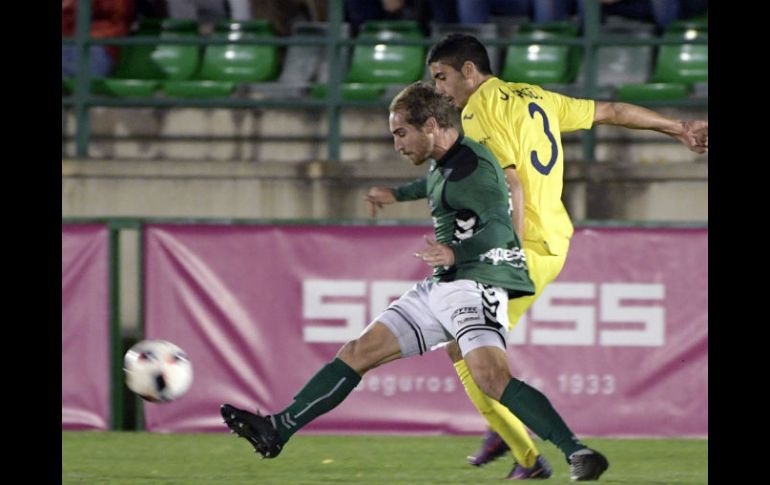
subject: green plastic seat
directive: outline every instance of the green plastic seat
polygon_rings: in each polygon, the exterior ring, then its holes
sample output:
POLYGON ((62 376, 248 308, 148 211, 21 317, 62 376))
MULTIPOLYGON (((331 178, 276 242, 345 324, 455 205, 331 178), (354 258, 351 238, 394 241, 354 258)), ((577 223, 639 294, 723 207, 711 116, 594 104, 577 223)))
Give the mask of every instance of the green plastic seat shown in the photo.
MULTIPOLYGON (((680 45, 661 45, 659 51, 655 69, 652 78, 652 82, 679 82, 689 84, 697 82, 706 82, 708 78, 708 45, 684 44, 680 45)), ((694 23, 690 27, 683 30, 667 30, 664 35, 665 39, 679 39, 691 40, 708 38, 707 30, 697 30, 694 23)))
POLYGON ((104 78, 102 81, 102 90, 99 94, 122 97, 152 97, 160 86, 160 81, 152 79, 126 79, 104 78))
MULTIPOLYGON (((210 45, 205 48, 200 68, 192 79, 182 80, 168 80, 161 83, 165 95, 177 97, 227 97, 234 91, 236 83, 265 81, 274 79, 278 73, 278 51, 276 46, 228 44, 229 45, 210 45)), ((233 40, 274 37, 273 31, 267 20, 245 22, 227 21, 219 23, 213 38, 233 40)))
POLYGON ((537 44, 538 40, 563 38, 576 36, 570 32, 532 28, 527 30, 522 29, 516 38, 530 40, 532 44, 524 45, 512 45, 507 48, 501 76, 505 81, 522 82, 541 85, 546 84, 559 84, 572 82, 577 74, 579 66, 579 56, 568 46, 537 44))
POLYGON ((686 84, 680 83, 649 83, 645 84, 631 84, 619 86, 617 90, 617 97, 619 101, 635 102, 655 100, 669 100, 686 98, 690 93, 690 89, 686 84))
MULTIPOLYGON (((274 80, 277 76, 279 71, 278 50, 275 45, 244 45, 233 44, 229 45, 213 45, 207 46, 204 53, 200 70, 196 76, 197 79, 252 82, 274 80)), ((229 22, 221 24, 215 34, 215 38, 227 38, 231 40, 266 38, 270 38, 274 36, 268 20, 245 22, 229 22)))
POLYGON ((62 88, 63 94, 73 94, 74 92, 74 78, 70 77, 65 77, 67 78, 62 78, 62 88))
MULTIPOLYGON (((650 83, 621 86, 618 90, 619 99, 634 101, 658 99, 675 99, 687 97, 692 92, 694 83, 708 83, 708 45, 681 44, 679 45, 660 45, 654 71, 650 83)), ((704 24, 690 21, 675 24, 668 28, 663 37, 667 39, 683 39, 687 40, 702 39, 707 39, 707 30, 697 29, 704 24)))
POLYGON ((151 54, 151 60, 162 72, 164 78, 177 80, 190 79, 198 69, 199 61, 199 48, 195 45, 185 45, 169 43, 165 43, 174 39, 197 36, 197 25, 193 20, 171 19, 165 19, 162 24, 160 39, 164 42, 156 47, 151 54))
MULTIPOLYGON (((156 47, 155 45, 127 45, 121 47, 120 58, 112 78, 129 79, 134 80, 136 79, 155 80, 163 78, 164 74, 157 64, 153 62, 151 56, 156 47)), ((160 19, 147 19, 142 21, 135 35, 138 36, 159 36, 161 29, 161 23, 160 19)))
POLYGON ((227 97, 235 90, 235 83, 227 81, 189 80, 180 80, 178 81, 164 81, 162 84, 162 90, 166 95, 172 97, 191 98, 227 97))
POLYGON ((364 23, 359 34, 358 39, 375 39, 383 41, 383 44, 356 45, 353 50, 350 68, 345 79, 347 83, 364 83, 407 84, 418 80, 423 76, 425 50, 424 46, 388 45, 387 41, 405 39, 420 39, 424 37, 417 23, 412 21, 374 21, 364 23))

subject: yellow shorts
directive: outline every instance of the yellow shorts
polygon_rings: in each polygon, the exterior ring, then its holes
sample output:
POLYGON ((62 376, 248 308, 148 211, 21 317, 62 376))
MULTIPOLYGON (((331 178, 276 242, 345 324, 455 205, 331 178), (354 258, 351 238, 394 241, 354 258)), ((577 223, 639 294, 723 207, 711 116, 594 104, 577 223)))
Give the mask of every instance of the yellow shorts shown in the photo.
POLYGON ((524 241, 523 246, 530 277, 534 284, 535 288, 535 294, 530 296, 515 298, 508 301, 509 331, 513 328, 521 317, 530 307, 540 295, 545 287, 557 277, 561 271, 565 263, 568 251, 568 247, 559 255, 553 255, 546 247, 543 242, 529 241, 524 241))

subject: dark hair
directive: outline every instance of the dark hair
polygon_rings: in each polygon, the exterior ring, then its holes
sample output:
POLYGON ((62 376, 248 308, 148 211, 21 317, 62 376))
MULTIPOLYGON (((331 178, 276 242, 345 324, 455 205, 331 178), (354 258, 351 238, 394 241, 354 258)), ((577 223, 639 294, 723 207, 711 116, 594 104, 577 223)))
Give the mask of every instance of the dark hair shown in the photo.
POLYGON ((450 34, 431 47, 427 57, 426 65, 436 62, 440 62, 452 66, 455 70, 460 71, 465 61, 469 61, 474 64, 480 73, 492 75, 489 57, 486 49, 482 43, 476 38, 468 34, 455 34, 450 34))
POLYGON ((439 127, 444 129, 457 126, 458 112, 447 97, 437 92, 433 86, 422 81, 418 81, 408 86, 396 95, 389 105, 390 112, 401 111, 406 114, 406 122, 418 128, 422 127, 430 117, 435 118, 439 127))

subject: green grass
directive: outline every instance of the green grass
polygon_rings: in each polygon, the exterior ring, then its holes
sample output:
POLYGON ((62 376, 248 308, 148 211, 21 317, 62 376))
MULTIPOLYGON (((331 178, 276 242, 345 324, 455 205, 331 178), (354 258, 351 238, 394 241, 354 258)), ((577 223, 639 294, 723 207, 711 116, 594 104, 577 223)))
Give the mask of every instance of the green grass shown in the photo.
MULTIPOLYGON (((296 435, 277 460, 261 460, 246 441, 227 434, 157 434, 138 432, 62 432, 62 484, 76 485, 127 484, 175 485, 352 484, 474 484, 499 482, 509 471, 513 463, 510 454, 480 469, 465 464, 465 456, 475 450, 479 443, 479 437, 330 436, 296 435)), ((610 461, 610 467, 599 482, 609 484, 702 485, 708 482, 708 440, 586 439, 585 443, 602 451, 610 461)), ((551 462, 555 473, 547 484, 570 484, 568 466, 557 449, 550 444, 537 441, 538 446, 551 462)))

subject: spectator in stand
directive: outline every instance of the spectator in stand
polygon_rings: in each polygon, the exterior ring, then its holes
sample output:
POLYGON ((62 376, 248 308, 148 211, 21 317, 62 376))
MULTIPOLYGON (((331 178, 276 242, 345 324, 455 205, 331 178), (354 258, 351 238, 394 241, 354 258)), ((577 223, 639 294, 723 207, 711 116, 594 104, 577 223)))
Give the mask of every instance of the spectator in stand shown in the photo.
MULTIPOLYGON (((97 38, 123 37, 127 35, 134 19, 134 0, 91 0, 91 14, 90 37, 97 38)), ((93 76, 101 77, 110 76, 118 60, 120 49, 116 46, 93 45, 89 47, 90 71, 93 76)), ((77 0, 62 0, 62 37, 73 37, 76 30, 77 0)), ((73 45, 62 45, 62 77, 74 77, 77 69, 77 47, 73 45)))
MULTIPOLYGON (((615 15, 651 23, 655 23, 659 30, 663 30, 674 21, 693 17, 705 13, 708 6, 707 0, 601 0, 601 12, 602 18, 608 15, 615 15)), ((578 8, 581 19, 584 11, 584 0, 579 0, 578 8)))
POLYGON ((357 34, 362 24, 368 21, 383 20, 416 20, 425 34, 429 34, 429 25, 431 21, 439 23, 458 23, 458 18, 454 3, 450 1, 440 0, 345 0, 345 17, 350 24, 353 35, 357 34))
POLYGON ((327 16, 328 2, 324 0, 250 0, 250 18, 259 19, 268 19, 278 35, 287 36, 291 34, 291 27, 293 22, 302 20, 306 21, 323 22, 327 22, 327 16))
POLYGON ((563 20, 568 20, 575 10, 575 0, 456 0, 457 12, 460 24, 474 24, 489 23, 491 15, 510 16, 529 16, 533 22, 540 23, 563 20))

